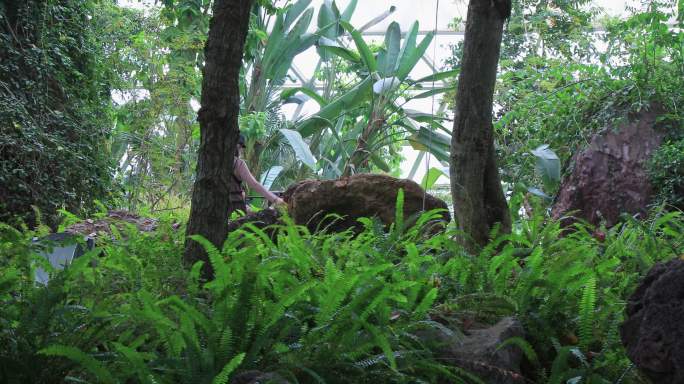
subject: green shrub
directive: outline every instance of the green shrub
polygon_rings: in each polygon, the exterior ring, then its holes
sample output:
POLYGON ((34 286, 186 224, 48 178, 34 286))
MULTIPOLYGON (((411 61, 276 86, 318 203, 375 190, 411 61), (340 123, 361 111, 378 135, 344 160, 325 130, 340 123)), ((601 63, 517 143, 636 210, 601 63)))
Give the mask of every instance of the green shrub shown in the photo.
MULTIPOLYGON (((187 270, 182 267, 182 231, 172 230, 171 220, 164 220, 156 233, 140 233, 132 226, 83 256, 63 272, 55 272, 48 288, 35 287, 31 278, 36 259, 32 232, 21 232, 3 225, 0 232, 0 346, 0 377, 2 383, 49 383, 67 381, 165 383, 187 382, 200 383, 224 382, 245 371, 273 372, 293 382, 345 383, 354 382, 406 383, 411 382, 478 382, 434 354, 434 346, 418 335, 430 328, 445 329, 443 324, 491 323, 503 316, 516 315, 525 326, 528 338, 508 342, 524 349, 536 368, 526 374, 534 383, 563 382, 577 376, 585 380, 639 382, 622 349, 617 332, 626 299, 654 262, 674 258, 684 252, 684 218, 674 211, 646 222, 628 221, 607 231, 578 225, 573 233, 564 233, 559 224, 540 217, 519 221, 513 235, 499 236, 477 255, 470 255, 454 242, 452 230, 426 238, 424 227, 435 216, 431 212, 420 217, 415 225, 406 225, 401 215, 387 232, 376 220, 361 219, 364 229, 359 233, 309 233, 307 229, 289 223, 275 228, 275 238, 251 226, 232 233, 220 250, 201 238, 216 274, 212 281, 200 281, 200 263, 187 270)), ((452 332, 459 334, 458 326, 450 326, 452 332)))
POLYGON ((83 0, 64 2, 30 0, 4 2, 0 7, 0 114, 0 221, 6 222, 15 217, 33 223, 35 219, 31 205, 37 206, 44 215, 47 223, 54 225, 58 208, 65 208, 74 212, 90 207, 94 198, 105 199, 110 191, 112 166, 106 143, 112 123, 110 112, 110 98, 106 75, 107 71, 101 61, 102 52, 88 21, 93 15, 93 2, 83 0))
POLYGON ((653 155, 648 164, 649 175, 654 188, 657 194, 657 202, 661 204, 664 203, 678 208, 684 210, 684 139, 677 141, 670 141, 662 145, 653 155))

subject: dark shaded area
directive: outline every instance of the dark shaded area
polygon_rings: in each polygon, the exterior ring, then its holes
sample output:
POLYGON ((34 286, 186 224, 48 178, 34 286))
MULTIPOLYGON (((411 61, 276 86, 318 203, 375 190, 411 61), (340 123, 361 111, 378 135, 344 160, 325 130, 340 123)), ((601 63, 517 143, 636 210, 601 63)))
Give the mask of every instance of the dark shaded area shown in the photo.
POLYGON ((263 229, 271 225, 280 224, 280 213, 273 209, 265 209, 260 211, 248 214, 235 220, 230 221, 228 224, 228 232, 234 231, 240 228, 244 225, 248 223, 255 226, 256 228, 263 229))
POLYGON ((626 311, 627 319, 622 325, 620 329, 621 338, 629 357, 639 369, 656 383, 663 384, 679 384, 684 383, 684 308, 684 260, 677 259, 666 263, 659 263, 654 266, 640 285, 629 299, 626 311))
MULTIPOLYGON (((614 226, 623 214, 646 216, 653 193, 647 170, 646 163, 651 156, 660 146, 663 136, 656 128, 656 120, 662 113, 657 107, 650 110, 641 112, 631 117, 630 121, 622 124, 615 128, 609 128, 593 137, 588 148, 574 156, 573 161, 574 167, 571 174, 563 180, 557 199, 552 211, 552 216, 557 219, 576 210, 575 216, 596 225, 604 221, 607 226, 614 226)), ((563 224, 570 224, 574 221, 568 218, 563 224)))

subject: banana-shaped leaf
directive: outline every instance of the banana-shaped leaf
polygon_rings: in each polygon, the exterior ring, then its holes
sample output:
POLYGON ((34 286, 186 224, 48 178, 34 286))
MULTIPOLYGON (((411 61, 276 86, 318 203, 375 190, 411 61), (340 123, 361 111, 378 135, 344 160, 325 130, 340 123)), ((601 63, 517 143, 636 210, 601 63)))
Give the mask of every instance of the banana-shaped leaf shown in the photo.
POLYGON ((366 67, 370 73, 376 72, 378 67, 376 60, 372 52, 364 40, 360 32, 357 30, 350 24, 348 22, 342 21, 340 23, 345 30, 350 33, 358 51, 366 67))
POLYGON ((341 20, 346 22, 350 22, 352 16, 356 8, 358 0, 352 0, 345 9, 342 13, 340 17, 341 20))
MULTIPOLYGON (((416 150, 429 152, 435 156, 440 161, 449 162, 450 142, 450 137, 447 136, 422 127, 420 129, 414 132, 409 138, 409 144, 416 150)), ((408 128, 408 124, 399 124, 408 128)), ((413 130, 410 127, 409 130, 413 130)))
POLYGON ((420 185, 426 190, 428 190, 432 188, 438 179, 442 176, 449 177, 443 170, 432 166, 424 176, 422 180, 420 185))
POLYGON ((437 81, 445 80, 447 79, 456 77, 460 73, 460 69, 451 70, 447 71, 439 72, 427 76, 414 81, 414 83, 421 83, 437 81))
MULTIPOLYGON (((414 48, 407 44, 406 48, 402 54, 395 76, 402 80, 406 79, 408 75, 425 53, 431 43, 434 36, 434 32, 429 32, 423 39, 418 46, 414 48)), ((418 33, 412 29, 409 33, 418 33)), ((407 35, 407 39, 411 38, 407 35)))
POLYGON ((289 26, 293 24, 298 17, 302 14, 311 3, 311 0, 299 0, 294 4, 288 7, 286 13, 284 23, 285 26, 289 26))
POLYGON ((282 166, 276 165, 277 166, 272 166, 269 170, 263 173, 260 179, 260 183, 268 190, 272 190, 271 189, 276 179, 284 169, 282 166))
POLYGON ((410 96, 407 100, 426 98, 447 92, 453 88, 445 87, 447 88, 437 88, 423 92, 413 96, 410 96))
POLYGON ((313 155, 308 145, 304 141, 302 137, 299 132, 293 130, 287 129, 280 129, 280 131, 286 139, 295 152, 296 155, 299 160, 313 170, 316 171, 316 166, 317 160, 313 155))
POLYGON ((381 76, 387 77, 392 76, 397 68, 400 51, 401 37, 401 32, 399 24, 393 21, 389 26, 385 36, 385 46, 383 51, 378 56, 377 65, 378 63, 378 71, 381 76))
POLYGON ((303 137, 308 137, 317 132, 324 127, 332 125, 329 123, 335 120, 347 111, 356 107, 370 98, 372 90, 373 79, 369 76, 343 95, 330 102, 317 113, 304 121, 298 126, 298 130, 303 137))
POLYGON ((558 182, 560 182, 561 175, 560 168, 560 160, 554 151, 550 149, 548 144, 543 144, 530 152, 536 157, 536 168, 542 177, 546 190, 552 190, 558 182))
POLYGON ((355 52, 348 49, 340 46, 337 42, 326 37, 321 37, 318 41, 318 49, 319 53, 329 53, 340 57, 353 63, 361 63, 361 59, 359 55, 355 52))
MULTIPOLYGON (((336 12, 337 8, 332 2, 326 0, 320 7, 318 12, 317 25, 319 30, 318 34, 331 40, 335 40, 340 34, 340 28, 338 24, 339 20, 339 12, 336 12)), ((317 49, 319 55, 323 61, 328 61, 330 58, 330 53, 320 48, 317 49)))
POLYGON ((262 59, 262 72, 266 78, 277 82, 286 76, 287 72, 290 68, 293 60, 295 56, 309 48, 319 39, 317 35, 306 33, 312 20, 314 9, 304 7, 311 1, 301 0, 287 10, 285 16, 279 12, 270 35, 262 59))
MULTIPOLYGON (((301 93, 304 95, 309 97, 314 100, 322 107, 328 104, 326 100, 310 88, 302 87, 293 88, 287 89, 282 92, 280 96, 281 100, 284 100, 284 103, 287 103, 287 100, 291 99, 292 97, 296 97, 297 93, 301 93)), ((299 100, 302 101, 307 101, 305 100, 299 100)))

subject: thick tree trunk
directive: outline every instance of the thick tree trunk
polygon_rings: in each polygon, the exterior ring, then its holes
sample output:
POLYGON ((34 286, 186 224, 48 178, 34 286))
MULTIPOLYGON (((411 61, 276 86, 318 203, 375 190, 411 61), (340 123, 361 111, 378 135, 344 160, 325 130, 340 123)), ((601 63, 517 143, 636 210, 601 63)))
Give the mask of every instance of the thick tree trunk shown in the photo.
MULTIPOLYGON (((186 235, 201 235, 220 248, 227 236, 227 223, 231 209, 228 193, 232 181, 233 161, 238 135, 238 118, 240 106, 239 85, 239 75, 241 67, 245 40, 247 36, 252 0, 215 0, 208 38, 205 48, 205 65, 203 71, 201 106, 198 116, 201 137, 195 183, 192 196, 191 209, 186 235)), ((184 256, 186 263, 191 264, 199 260, 205 261, 204 275, 208 276, 212 273, 205 251, 197 242, 187 239, 184 256)))
POLYGON ((487 243, 490 231, 495 224, 500 223, 504 231, 509 231, 511 223, 507 205, 502 189, 494 152, 492 115, 494 90, 504 22, 510 16, 511 0, 470 0, 469 4, 456 103, 454 126, 452 136, 450 177, 456 220, 464 235, 463 241, 470 249, 487 243))

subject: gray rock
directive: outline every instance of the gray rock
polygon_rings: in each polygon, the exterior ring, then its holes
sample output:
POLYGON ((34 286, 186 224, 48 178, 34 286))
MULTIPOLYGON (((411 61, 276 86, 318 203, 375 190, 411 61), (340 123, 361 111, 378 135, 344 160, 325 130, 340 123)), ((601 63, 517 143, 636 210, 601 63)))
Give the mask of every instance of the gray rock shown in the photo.
POLYGON ((269 372, 263 372, 256 370, 249 370, 238 373, 231 381, 230 384, 291 384, 277 373, 269 372))
POLYGON ((438 328, 422 331, 418 335, 435 354, 437 359, 447 362, 464 369, 477 376, 487 384, 515 384, 524 383, 524 379, 520 372, 520 365, 523 355, 521 350, 513 345, 498 349, 503 342, 512 337, 524 337, 524 329, 517 319, 507 316, 491 327, 483 329, 471 330, 464 334, 438 328))

